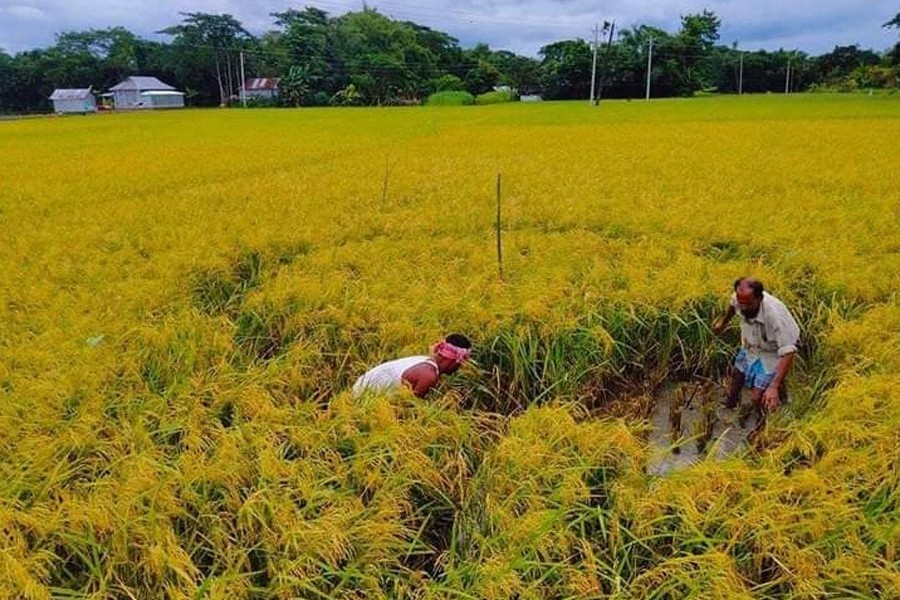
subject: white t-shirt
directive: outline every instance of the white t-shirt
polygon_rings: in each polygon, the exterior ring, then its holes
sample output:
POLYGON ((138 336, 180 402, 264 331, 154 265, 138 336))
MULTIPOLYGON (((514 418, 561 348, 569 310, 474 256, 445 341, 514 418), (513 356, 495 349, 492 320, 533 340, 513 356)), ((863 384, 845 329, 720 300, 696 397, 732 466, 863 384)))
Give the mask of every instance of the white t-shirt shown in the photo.
POLYGON ((422 363, 427 363, 434 367, 435 371, 439 374, 438 365, 428 356, 412 356, 383 363, 371 369, 357 379, 352 389, 353 397, 360 397, 364 392, 385 393, 401 389, 403 385, 402 375, 410 368, 422 363))

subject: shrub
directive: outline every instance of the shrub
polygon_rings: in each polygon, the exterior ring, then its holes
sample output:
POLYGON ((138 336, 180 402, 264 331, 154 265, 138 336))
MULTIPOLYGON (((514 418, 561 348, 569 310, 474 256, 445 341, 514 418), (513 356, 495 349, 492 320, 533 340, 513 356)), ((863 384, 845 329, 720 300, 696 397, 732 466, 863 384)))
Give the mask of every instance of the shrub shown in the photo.
POLYGON ((340 90, 333 95, 330 100, 330 104, 337 106, 354 106, 361 105, 364 101, 363 95, 359 91, 356 85, 351 82, 347 87, 340 90))
POLYGON ((318 91, 312 96, 311 105, 316 106, 327 106, 330 102, 331 96, 327 92, 323 91, 318 91))
POLYGON ((464 91, 445 91, 430 95, 426 101, 426 106, 458 106, 471 105, 475 104, 475 99, 473 95, 464 91))
POLYGON ((476 104, 483 105, 503 103, 515 101, 517 99, 513 92, 505 90, 500 91, 493 91, 478 95, 475 101, 476 104))
MULTIPOLYGON (((260 97, 256 96, 250 97, 246 97, 246 108, 271 108, 280 106, 280 101, 277 97, 275 98, 260 97)), ((238 108, 243 107, 243 102, 239 100, 239 101, 231 106, 238 108)))

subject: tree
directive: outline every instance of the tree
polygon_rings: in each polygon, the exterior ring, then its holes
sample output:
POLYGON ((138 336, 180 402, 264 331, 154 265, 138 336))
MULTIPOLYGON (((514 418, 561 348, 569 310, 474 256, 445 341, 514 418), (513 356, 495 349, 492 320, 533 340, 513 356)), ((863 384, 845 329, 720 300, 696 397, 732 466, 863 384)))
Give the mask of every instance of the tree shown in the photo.
POLYGON ((335 62, 334 52, 336 24, 325 11, 312 7, 308 7, 302 10, 291 9, 278 13, 272 13, 276 25, 282 28, 278 41, 289 65, 300 65, 306 68, 310 81, 316 81, 318 87, 328 91, 329 95, 336 89, 337 82, 332 73, 332 66, 335 62))
POLYGON ((447 73, 430 80, 427 92, 432 93, 446 91, 464 91, 465 87, 463 82, 458 76, 447 73))
MULTIPOLYGON (((93 82, 96 86, 95 77, 100 67, 100 60, 89 52, 58 44, 36 54, 40 68, 40 75, 50 92, 55 87, 86 87, 93 82)), ((57 39, 64 38, 66 34, 60 34, 57 39)))
POLYGON ((559 41, 542 47, 539 52, 542 57, 540 69, 540 79, 543 96, 552 99, 562 99, 587 98, 589 93, 592 52, 591 46, 583 39, 559 41))
POLYGON ((0 100, 0 109, 4 112, 28 112, 41 109, 49 109, 50 104, 47 98, 52 91, 52 84, 46 83, 44 58, 45 50, 31 50, 16 55, 0 62, 5 63, 0 70, 0 100))
POLYGON ((347 86, 334 94, 330 101, 331 104, 338 106, 356 106, 362 103, 363 99, 352 82, 347 86))
POLYGON ((640 97, 645 93, 646 73, 650 43, 652 39, 654 58, 651 76, 651 91, 654 96, 669 96, 674 94, 672 70, 666 68, 666 58, 672 55, 672 36, 663 30, 652 26, 641 25, 620 30, 619 40, 615 47, 612 59, 615 65, 616 78, 605 93, 609 97, 640 97))
POLYGON ((465 89, 474 95, 478 95, 490 91, 499 83, 501 75, 499 71, 489 62, 485 60, 479 60, 475 66, 467 71, 464 82, 465 89))
POLYGON ((489 61, 499 72, 499 83, 510 87, 521 93, 527 94, 536 93, 540 88, 540 63, 535 59, 518 55, 509 51, 502 50, 493 52, 489 61))
POLYGON ((353 83, 358 93, 369 103, 378 104, 413 101, 428 90, 434 77, 441 75, 438 58, 431 47, 422 44, 423 40, 432 44, 436 41, 425 31, 420 28, 415 28, 404 22, 394 21, 371 9, 366 10, 346 14, 336 19, 335 46, 336 65, 343 71, 338 79, 341 88, 346 88, 346 83, 353 83))
POLYGON ((105 89, 114 85, 126 77, 139 72, 138 51, 140 40, 130 31, 122 27, 111 27, 113 28, 65 32, 57 36, 56 50, 71 60, 80 61, 92 72, 91 83, 96 89, 105 89))
POLYGON ((894 18, 883 24, 883 27, 888 28, 892 28, 890 27, 896 28, 900 31, 900 11, 893 17, 894 18))
POLYGON ((681 28, 678 35, 690 49, 700 52, 709 52, 719 38, 719 29, 722 21, 711 11, 705 9, 702 13, 683 15, 681 19, 681 28))
MULTIPOLYGON (((900 66, 900 42, 898 42, 889 53, 889 58, 893 64, 900 66)), ((896 28, 900 34, 900 11, 890 20, 882 25, 887 28, 896 28)))
POLYGON ((683 15, 681 19, 681 28, 672 41, 671 50, 674 54, 675 61, 668 64, 677 75, 676 84, 679 95, 688 95, 712 84, 713 78, 707 60, 719 36, 720 19, 711 11, 705 10, 701 13, 683 15))
POLYGON ((414 33, 418 45, 426 51, 435 71, 432 75, 447 73, 462 78, 465 72, 463 51, 460 47, 457 39, 443 32, 439 31, 407 21, 402 24, 414 33))
POLYGON ((19 108, 18 97, 15 85, 18 79, 17 66, 16 62, 13 57, 0 50, 0 114, 9 112, 10 113, 14 112, 19 108))
POLYGON ((282 101, 292 106, 297 107, 304 103, 310 94, 312 87, 312 82, 313 78, 307 65, 296 65, 291 67, 287 75, 283 76, 279 83, 282 101))
POLYGON ((871 50, 861 50, 857 44, 848 46, 837 46, 830 52, 819 56, 816 61, 821 78, 825 80, 837 80, 848 76, 859 67, 878 65, 881 59, 879 55, 871 50))
POLYGON ((240 87, 237 56, 240 51, 250 48, 255 39, 235 18, 228 14, 180 13, 184 18, 181 24, 164 29, 158 32, 172 37, 180 75, 183 80, 204 76, 207 81, 200 84, 205 100, 211 95, 208 83, 211 78, 217 88, 220 105, 227 105, 240 87))
POLYGON ((292 66, 288 50, 285 44, 285 37, 284 32, 277 30, 271 30, 264 33, 258 40, 260 51, 254 62, 257 76, 264 77, 278 77, 292 66))

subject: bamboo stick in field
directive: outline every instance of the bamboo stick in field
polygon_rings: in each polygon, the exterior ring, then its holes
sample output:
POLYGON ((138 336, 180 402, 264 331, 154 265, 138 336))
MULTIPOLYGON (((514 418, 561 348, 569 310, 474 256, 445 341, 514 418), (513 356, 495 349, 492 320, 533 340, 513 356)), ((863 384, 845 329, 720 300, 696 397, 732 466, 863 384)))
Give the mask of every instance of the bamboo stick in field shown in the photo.
POLYGON ((385 161, 385 167, 383 179, 382 192, 381 203, 383 208, 386 205, 388 192, 388 188, 391 169, 390 159, 389 155, 385 161))
POLYGON ((499 277, 502 282, 503 280, 502 252, 501 229, 501 174, 498 172, 496 182, 496 197, 497 201, 496 208, 496 224, 495 228, 496 234, 496 242, 498 266, 499 277))

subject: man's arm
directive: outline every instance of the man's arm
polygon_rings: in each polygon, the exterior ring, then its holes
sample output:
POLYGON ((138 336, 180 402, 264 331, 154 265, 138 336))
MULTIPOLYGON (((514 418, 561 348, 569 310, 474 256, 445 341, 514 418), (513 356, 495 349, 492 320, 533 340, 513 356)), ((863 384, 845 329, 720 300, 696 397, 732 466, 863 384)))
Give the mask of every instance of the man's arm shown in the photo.
POLYGON ((781 356, 776 366, 776 373, 774 378, 764 393, 763 398, 764 405, 767 410, 771 410, 778 406, 779 400, 779 389, 784 379, 790 371, 795 357, 796 352, 791 352, 781 356))
POLYGON ((771 383, 766 390, 763 397, 764 406, 769 410, 775 408, 779 401, 779 389, 784 379, 790 371, 798 348, 800 333, 799 327, 791 314, 785 308, 777 314, 775 321, 775 339, 778 345, 778 352, 779 360, 776 366, 776 374, 771 383))
POLYGON ((438 377, 434 367, 427 363, 421 363, 406 370, 402 375, 402 380, 418 398, 423 398, 438 381, 438 377))
POLYGON ((728 308, 724 315, 719 318, 714 324, 712 329, 715 335, 719 335, 723 332, 729 323, 736 313, 733 304, 729 303, 728 308))

